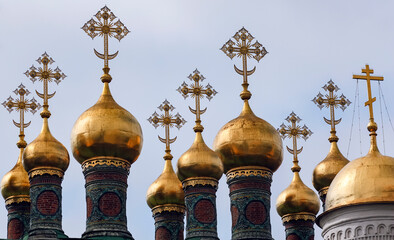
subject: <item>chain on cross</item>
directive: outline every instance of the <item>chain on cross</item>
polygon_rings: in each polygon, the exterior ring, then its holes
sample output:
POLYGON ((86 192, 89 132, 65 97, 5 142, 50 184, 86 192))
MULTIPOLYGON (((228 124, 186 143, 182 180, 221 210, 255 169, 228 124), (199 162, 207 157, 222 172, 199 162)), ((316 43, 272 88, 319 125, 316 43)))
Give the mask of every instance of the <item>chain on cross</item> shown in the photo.
POLYGON ((193 98, 195 98, 195 110, 189 106, 191 112, 196 115, 196 124, 194 128, 195 132, 202 132, 204 128, 201 124, 200 116, 205 113, 207 108, 201 110, 200 101, 205 96, 210 101, 217 93, 215 89, 209 84, 205 87, 200 84, 205 78, 197 69, 193 73, 188 76, 189 79, 195 83, 190 84, 190 89, 185 82, 176 90, 186 99, 189 95, 193 98))
POLYGON ((297 139, 301 137, 306 141, 313 133, 313 132, 309 130, 307 126, 305 124, 302 128, 298 125, 297 125, 301 120, 293 111, 285 120, 292 124, 287 126, 286 125, 282 123, 282 124, 278 130, 283 140, 287 137, 292 138, 293 142, 293 149, 291 149, 287 146, 286 146, 289 153, 293 155, 293 160, 294 166, 292 167, 292 171, 295 172, 299 172, 301 168, 299 167, 298 162, 298 154, 302 153, 303 147, 297 150, 297 139))
POLYGON ((57 85, 67 76, 57 67, 53 70, 48 66, 55 62, 45 51, 43 55, 36 60, 39 64, 43 65, 37 68, 32 65, 32 67, 24 73, 28 78, 29 76, 33 84, 37 79, 43 82, 43 93, 40 93, 36 90, 38 96, 43 99, 43 110, 41 113, 42 118, 49 118, 50 116, 48 100, 55 95, 56 91, 51 94, 48 93, 48 83, 54 81, 57 85))
POLYGON ((29 90, 25 88, 24 84, 20 84, 17 89, 13 91, 18 97, 19 95, 19 99, 13 99, 11 96, 5 101, 1 104, 11 113, 15 108, 16 111, 20 113, 20 119, 19 123, 13 120, 14 125, 20 129, 20 131, 19 135, 20 139, 16 145, 20 148, 25 148, 27 144, 24 139, 24 129, 28 127, 31 123, 31 120, 27 123, 24 122, 24 114, 29 111, 34 114, 37 110, 41 108, 41 106, 34 98, 34 97, 30 100, 24 97, 30 94, 29 90))
POLYGON ((103 67, 104 74, 102 78, 102 82, 110 82, 112 78, 111 78, 109 74, 109 70, 108 61, 114 59, 118 55, 118 51, 113 54, 109 54, 108 45, 108 37, 114 37, 120 41, 124 37, 130 32, 119 19, 115 22, 113 21, 117 18, 111 10, 105 5, 96 15, 94 15, 97 21, 92 18, 86 23, 84 25, 82 28, 93 40, 97 36, 103 36, 104 40, 104 54, 100 53, 94 49, 96 56, 104 60, 104 69, 103 67))
POLYGON ((335 117, 335 110, 338 106, 344 111, 351 103, 342 93, 342 95, 338 97, 334 92, 336 92, 340 89, 331 79, 327 84, 322 87, 325 91, 329 91, 327 92, 329 93, 324 96, 319 91, 319 94, 312 100, 321 110, 323 107, 330 108, 330 119, 323 117, 325 122, 330 125, 331 125, 331 137, 329 138, 330 142, 333 141, 338 141, 338 137, 336 135, 335 125, 339 124, 341 122, 342 118, 340 118, 336 120, 335 117))
MULTIPOLYGON (((369 66, 367 63, 365 66, 365 69, 362 69, 362 73, 365 73, 365 75, 353 75, 353 79, 357 79, 366 80, 367 84, 368 96, 368 101, 365 102, 365 106, 369 105, 370 121, 372 124, 373 122, 375 126, 377 124, 374 122, 373 107, 373 102, 377 101, 376 100, 376 96, 372 98, 371 85, 371 80, 379 81, 383 81, 384 79, 383 77, 377 76, 372 76, 370 75, 374 73, 374 70, 369 68, 369 66)), ((372 131, 376 131, 376 128, 375 130, 371 129, 372 131)))
POLYGON ((243 66, 242 70, 238 69, 234 64, 235 71, 239 74, 243 76, 243 90, 240 97, 244 100, 250 99, 251 94, 248 90, 248 82, 247 77, 255 72, 256 66, 251 70, 247 70, 247 59, 252 57, 258 61, 258 62, 268 53, 264 47, 258 41, 252 42, 254 38, 245 28, 241 28, 233 37, 234 41, 230 39, 225 43, 221 49, 226 55, 232 59, 236 56, 238 57, 242 57, 243 66))
POLYGON ((177 138, 178 137, 175 137, 171 139, 170 136, 170 127, 176 126, 179 130, 186 122, 181 116, 178 112, 175 116, 174 116, 170 114, 175 108, 175 107, 171 105, 169 101, 165 100, 158 108, 159 110, 164 111, 164 114, 160 114, 160 115, 155 111, 152 115, 148 120, 152 125, 156 128, 160 125, 164 127, 165 129, 165 138, 158 137, 160 141, 166 144, 166 151, 165 149, 166 154, 164 157, 165 160, 171 160, 172 158, 170 147, 170 144, 175 142, 177 138))

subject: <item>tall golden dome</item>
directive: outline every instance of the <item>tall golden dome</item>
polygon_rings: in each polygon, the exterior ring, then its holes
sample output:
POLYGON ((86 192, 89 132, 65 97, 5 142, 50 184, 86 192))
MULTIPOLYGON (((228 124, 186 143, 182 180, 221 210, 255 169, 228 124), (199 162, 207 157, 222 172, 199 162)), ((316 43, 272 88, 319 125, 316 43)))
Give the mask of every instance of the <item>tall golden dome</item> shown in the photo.
POLYGON ((326 206, 327 210, 344 206, 360 204, 386 202, 394 202, 394 158, 382 155, 379 151, 377 146, 376 137, 377 124, 371 121, 367 128, 370 130, 371 142, 370 150, 366 156, 359 158, 348 163, 337 175, 332 182, 328 191, 326 201, 326 206))
POLYGON ((41 168, 52 168, 56 170, 66 171, 69 165, 69 155, 67 150, 62 143, 61 143, 53 137, 49 129, 48 122, 48 118, 43 117, 43 124, 41 132, 35 140, 28 144, 23 153, 23 165, 26 171, 29 172, 32 170, 37 170, 41 168))
POLYGON ((101 95, 97 103, 83 113, 76 122, 72 130, 71 139, 72 152, 76 160, 82 164, 84 161, 93 157, 104 156, 118 157, 126 160, 132 163, 137 159, 141 151, 143 139, 140 125, 134 116, 116 103, 111 94, 108 82, 104 82, 104 87, 101 95))
POLYGON ((17 163, 16 164, 3 178, 1 182, 1 193, 5 200, 9 198, 16 197, 20 197, 29 198, 30 193, 29 192, 30 185, 28 175, 22 164, 22 156, 24 148, 21 148, 17 163))
POLYGON ((294 172, 293 180, 289 186, 282 192, 280 194, 277 199, 276 207, 278 214, 282 217, 288 214, 298 214, 303 213, 316 215, 320 208, 320 202, 317 194, 303 183, 299 175, 299 172, 294 172))
POLYGON ((244 105, 240 115, 223 126, 215 137, 214 144, 214 148, 222 160, 224 167, 224 172, 226 172, 233 168, 247 166, 256 166, 265 167, 274 172, 278 169, 282 162, 283 158, 283 152, 282 141, 278 133, 274 127, 264 120, 256 116, 252 111, 247 100, 244 100, 244 105))
POLYGON ((203 139, 201 132, 196 132, 195 140, 192 145, 179 159, 177 164, 178 168, 178 178, 182 181, 188 178, 195 177, 210 177, 219 180, 223 173, 223 165, 220 159, 217 154, 206 145, 203 139))
POLYGON ((148 206, 151 208, 162 205, 173 204, 177 205, 184 206, 184 192, 182 188, 182 184, 175 173, 172 166, 171 160, 165 160, 165 164, 164 169, 161 175, 152 183, 147 192, 146 198, 148 206))

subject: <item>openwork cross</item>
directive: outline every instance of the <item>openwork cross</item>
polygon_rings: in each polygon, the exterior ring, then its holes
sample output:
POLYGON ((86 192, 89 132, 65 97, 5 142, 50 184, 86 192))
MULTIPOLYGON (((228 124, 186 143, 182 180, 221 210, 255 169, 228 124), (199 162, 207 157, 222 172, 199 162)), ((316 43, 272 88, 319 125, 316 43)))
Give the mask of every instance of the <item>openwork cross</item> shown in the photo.
POLYGON ((94 49, 96 56, 104 60, 104 67, 103 69, 105 74, 108 74, 109 70, 108 63, 109 60, 114 59, 118 55, 118 51, 113 54, 108 54, 108 37, 114 37, 120 41, 124 37, 130 32, 119 19, 115 22, 114 22, 117 17, 114 14, 107 6, 105 6, 99 10, 95 16, 96 20, 95 21, 92 17, 87 23, 86 22, 82 28, 93 40, 97 36, 104 36, 104 54, 100 53, 94 49))
POLYGON ((372 103, 376 101, 376 97, 372 97, 371 89, 371 85, 370 81, 372 80, 379 81, 383 81, 384 79, 383 77, 377 76, 373 76, 369 75, 374 73, 374 70, 369 68, 369 66, 370 65, 366 64, 365 69, 362 69, 362 73, 364 73, 367 75, 353 75, 353 79, 360 79, 365 80, 367 81, 368 97, 368 101, 365 102, 365 106, 369 105, 370 121, 374 123, 373 107, 372 103))
POLYGON ((48 93, 48 82, 54 81, 57 85, 67 76, 57 67, 53 70, 48 66, 55 62, 45 51, 43 55, 36 60, 41 66, 37 68, 32 65, 29 70, 25 71, 25 75, 30 78, 33 83, 38 79, 38 80, 43 82, 43 93, 40 93, 36 90, 38 96, 43 99, 43 110, 40 115, 44 118, 49 118, 50 116, 48 100, 54 96, 56 92, 54 92, 51 94, 48 93))
POLYGON ((190 94, 192 98, 195 98, 195 109, 193 109, 189 106, 191 112, 196 115, 196 125, 193 129, 197 132, 202 132, 204 128, 201 124, 200 116, 205 112, 207 108, 201 110, 200 99, 205 97, 210 101, 217 93, 215 89, 209 84, 205 87, 200 84, 205 78, 197 69, 193 73, 188 76, 189 79, 195 83, 190 84, 190 89, 185 82, 176 90, 186 99, 190 94))
POLYGON ((242 70, 238 69, 234 64, 235 71, 239 74, 243 76, 243 83, 242 85, 244 89, 241 95, 242 100, 250 99, 251 94, 248 90, 248 82, 247 77, 255 72, 256 66, 251 70, 247 70, 247 59, 252 57, 258 61, 258 62, 268 53, 264 47, 258 41, 252 42, 254 38, 245 28, 241 28, 233 37, 234 41, 230 39, 225 43, 221 49, 228 57, 232 58, 236 56, 238 57, 242 57, 243 65, 242 70))
POLYGON ((25 148, 27 144, 26 143, 24 139, 24 129, 28 127, 31 123, 31 120, 27 123, 24 122, 24 113, 28 111, 29 111, 34 114, 41 106, 34 98, 34 97, 30 100, 25 98, 25 96, 29 95, 31 93, 25 87, 23 84, 20 84, 17 89, 13 91, 18 97, 19 95, 19 99, 13 99, 11 96, 5 101, 1 104, 11 113, 15 108, 16 111, 20 113, 20 119, 19 123, 13 120, 14 125, 20 129, 20 131, 19 135, 20 139, 16 145, 20 148, 25 148))
POLYGON ((171 139, 170 136, 170 127, 176 126, 179 130, 186 122, 181 116, 178 112, 174 117, 170 112, 172 112, 175 108, 166 99, 158 108, 159 110, 164 111, 164 114, 160 114, 160 115, 155 111, 152 115, 148 120, 152 125, 156 128, 161 125, 165 128, 165 138, 158 137, 160 141, 166 144, 166 151, 165 149, 166 154, 164 157, 165 160, 171 160, 172 158, 170 147, 170 144, 175 142, 177 138, 178 137, 175 137, 171 139))
POLYGON ((301 137, 306 141, 313 133, 313 132, 309 130, 307 126, 305 124, 302 128, 298 125, 297 125, 301 120, 293 111, 285 120, 292 124, 287 126, 286 125, 282 123, 282 124, 278 130, 283 140, 287 137, 292 138, 293 142, 293 149, 291 149, 287 146, 286 146, 289 153, 294 155, 293 160, 294 166, 292 167, 292 171, 295 172, 295 171, 299 172, 300 168, 298 164, 298 154, 302 153, 303 147, 297 150, 297 139, 301 137))
POLYGON ((336 136, 335 125, 339 124, 343 118, 339 118, 337 121, 335 118, 335 110, 338 106, 344 111, 351 103, 343 94, 340 96, 335 95, 334 92, 338 92, 339 88, 331 79, 327 84, 322 87, 325 91, 329 91, 327 92, 329 93, 324 96, 319 91, 319 93, 312 101, 321 109, 324 107, 328 108, 329 106, 330 110, 330 119, 323 117, 325 122, 330 125, 331 125, 331 133, 332 135, 329 140, 332 141, 338 141, 338 137, 336 136))

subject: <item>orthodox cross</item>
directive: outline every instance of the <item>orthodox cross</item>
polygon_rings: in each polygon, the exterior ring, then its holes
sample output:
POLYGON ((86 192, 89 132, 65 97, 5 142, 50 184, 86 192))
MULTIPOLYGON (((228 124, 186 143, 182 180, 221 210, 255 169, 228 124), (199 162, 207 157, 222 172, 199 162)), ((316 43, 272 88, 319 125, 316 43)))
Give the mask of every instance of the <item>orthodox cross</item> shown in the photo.
POLYGON ((36 60, 40 64, 42 64, 42 67, 35 68, 33 64, 25 73, 26 76, 30 78, 33 83, 38 79, 38 80, 43 82, 43 93, 40 93, 36 90, 38 96, 43 99, 43 110, 41 113, 41 117, 45 118, 49 118, 51 114, 49 110, 48 100, 55 95, 56 91, 51 94, 48 93, 48 82, 52 82, 52 79, 57 85, 67 76, 57 67, 53 70, 48 66, 55 62, 45 51, 43 55, 36 60))
POLYGON ((373 106, 372 103, 376 101, 376 97, 372 98, 371 88, 371 84, 370 81, 372 80, 379 81, 383 81, 384 79, 383 77, 375 76, 373 76, 369 75, 374 73, 374 70, 369 68, 369 66, 370 65, 366 64, 365 69, 362 69, 362 73, 364 73, 367 75, 353 75, 353 79, 360 79, 365 80, 367 81, 368 97, 368 101, 365 102, 365 106, 369 105, 370 121, 370 122, 374 122, 373 110, 373 106))
POLYGON ((331 125, 331 135, 329 139, 331 143, 331 141, 338 141, 338 137, 336 136, 335 125, 339 124, 340 123, 342 119, 340 117, 337 121, 335 118, 335 110, 338 106, 344 111, 351 103, 343 94, 339 97, 333 93, 336 92, 340 89, 339 88, 331 79, 327 84, 322 87, 325 91, 328 91, 328 94, 325 95, 326 99, 319 91, 319 93, 312 101, 321 109, 324 107, 328 108, 329 106, 330 110, 330 119, 323 117, 325 122, 330 125, 331 125))
POLYGON ((100 53, 94 49, 96 56, 104 60, 104 69, 103 67, 104 74, 102 78, 102 82, 110 82, 112 78, 110 77, 109 72, 108 61, 114 59, 118 55, 118 51, 113 54, 108 54, 108 37, 114 37, 120 41, 124 37, 130 32, 119 19, 115 22, 113 21, 117 18, 111 10, 105 5, 96 15, 94 15, 97 20, 96 22, 93 18, 83 25, 82 29, 93 39, 98 35, 104 37, 104 54, 100 53))
POLYGON ((305 124, 302 128, 298 125, 297 125, 301 120, 293 111, 285 120, 292 124, 288 126, 286 126, 286 125, 282 123, 282 124, 278 130, 278 131, 281 135, 282 139, 285 139, 286 137, 294 139, 293 140, 293 149, 291 149, 287 146, 286 146, 289 153, 294 155, 293 160, 294 166, 292 167, 292 171, 295 172, 299 172, 301 168, 299 167, 298 162, 298 157, 297 155, 301 153, 303 149, 303 146, 299 149, 297 149, 297 139, 302 136, 302 138, 306 141, 313 133, 313 132, 309 130, 307 126, 305 124))
POLYGON ((244 89, 241 94, 241 98, 244 100, 250 99, 251 94, 248 90, 248 85, 247 77, 255 72, 256 66, 251 70, 247 70, 247 59, 252 57, 258 61, 258 62, 268 53, 264 47, 258 41, 251 43, 254 38, 245 28, 241 28, 233 37, 234 41, 230 39, 225 43, 221 49, 231 60, 235 56, 242 57, 243 65, 242 70, 238 69, 234 64, 235 71, 239 74, 243 76, 243 83, 242 85, 244 89))
POLYGON ((193 109, 189 106, 191 112, 196 115, 196 124, 194 128, 195 132, 202 132, 204 128, 201 124, 200 116, 205 112, 207 108, 201 110, 200 103, 200 99, 205 96, 209 100, 218 93, 214 90, 210 84, 205 87, 200 84, 205 78, 197 69, 193 72, 193 76, 191 73, 188 77, 191 81, 194 81, 194 83, 190 84, 190 89, 185 82, 176 90, 181 93, 185 100, 190 94, 192 98, 195 98, 195 109, 193 109))
POLYGON ((171 139, 170 136, 170 127, 176 126, 179 130, 186 122, 181 116, 178 112, 175 116, 173 116, 169 113, 175 109, 166 99, 158 108, 159 110, 164 111, 164 114, 159 115, 155 111, 152 115, 148 120, 156 129, 159 125, 165 127, 165 138, 158 137, 160 141, 166 144, 166 148, 165 151, 166 153, 164 157, 165 160, 170 160, 174 157, 169 153, 171 152, 170 148, 170 144, 175 142, 177 137, 171 139))
POLYGON ((18 148, 25 148, 27 144, 25 140, 24 139, 24 129, 28 127, 31 123, 31 120, 27 123, 24 122, 24 113, 28 111, 29 111, 34 114, 41 106, 34 98, 34 97, 30 100, 25 98, 25 96, 29 95, 31 93, 25 87, 23 84, 20 84, 17 89, 16 88, 13 92, 20 98, 14 100, 11 96, 5 101, 1 104, 11 113, 15 108, 16 111, 20 113, 20 119, 19 123, 18 123, 13 120, 14 125, 20 129, 20 131, 19 135, 20 139, 17 144, 18 148))

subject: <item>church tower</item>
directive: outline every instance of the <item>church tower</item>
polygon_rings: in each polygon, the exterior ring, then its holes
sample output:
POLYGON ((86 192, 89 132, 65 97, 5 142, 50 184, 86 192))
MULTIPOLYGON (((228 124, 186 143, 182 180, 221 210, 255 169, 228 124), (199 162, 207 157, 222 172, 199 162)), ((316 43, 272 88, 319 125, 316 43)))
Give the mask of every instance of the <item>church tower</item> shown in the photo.
POLYGON ((278 133, 274 127, 264 120, 256 116, 249 105, 249 101, 252 95, 248 88, 248 76, 254 73, 255 69, 247 70, 247 59, 252 57, 258 61, 265 56, 267 52, 258 41, 253 42, 254 37, 245 29, 243 28, 233 36, 234 41, 230 39, 221 49, 231 59, 236 56, 241 57, 243 65, 242 70, 234 66, 236 72, 243 77, 243 90, 240 95, 244 103, 243 109, 238 117, 225 124, 219 131, 214 141, 214 149, 222 160, 230 192, 232 223, 232 240, 245 239, 271 239, 270 209, 271 205, 271 190, 272 174, 278 169, 282 162, 283 154, 282 142, 278 133))
POLYGON ((92 18, 82 28, 92 39, 98 35, 104 37, 104 55, 95 50, 95 54, 104 61, 103 74, 100 79, 103 83, 103 91, 96 104, 84 112, 79 118, 74 125, 71 136, 72 151, 75 158, 81 165, 85 180, 87 213, 86 230, 81 237, 85 238, 133 239, 127 228, 126 206, 127 192, 127 181, 131 164, 137 160, 142 148, 142 131, 139 123, 133 115, 116 103, 110 91, 109 85, 112 79, 109 66, 108 61, 116 57, 118 53, 108 54, 108 37, 114 37, 120 41, 129 31, 120 20, 115 21, 116 17, 105 5, 95 16, 97 21, 92 18))

